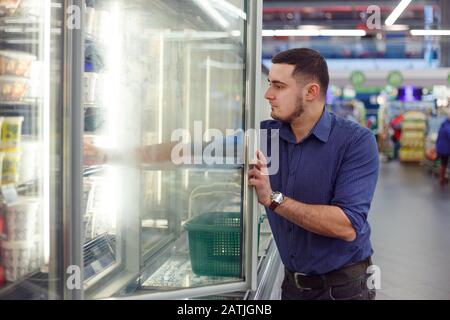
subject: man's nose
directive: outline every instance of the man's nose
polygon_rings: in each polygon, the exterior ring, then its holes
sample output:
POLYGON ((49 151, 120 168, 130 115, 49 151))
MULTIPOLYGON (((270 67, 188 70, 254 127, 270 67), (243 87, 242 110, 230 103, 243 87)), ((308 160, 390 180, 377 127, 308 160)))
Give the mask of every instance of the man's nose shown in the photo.
POLYGON ((270 92, 270 88, 268 88, 265 93, 264 98, 265 96, 265 99, 269 100, 273 100, 274 98, 273 94, 270 92))

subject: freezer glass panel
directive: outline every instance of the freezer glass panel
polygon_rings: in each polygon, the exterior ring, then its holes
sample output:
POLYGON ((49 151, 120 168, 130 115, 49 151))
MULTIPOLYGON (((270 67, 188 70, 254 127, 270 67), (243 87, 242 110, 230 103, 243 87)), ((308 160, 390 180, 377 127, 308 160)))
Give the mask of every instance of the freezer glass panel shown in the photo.
POLYGON ((1 143, 0 147, 1 189, 0 220, 0 299, 58 299, 62 297, 60 236, 61 230, 61 177, 62 141, 61 137, 62 119, 62 91, 63 10, 62 1, 38 0, 0 0, 0 121, 1 143))
POLYGON ((84 175, 85 200, 84 223, 84 268, 86 293, 90 298, 134 294, 138 291, 152 292, 243 281, 243 167, 245 146, 243 137, 245 88, 245 60, 246 4, 244 0, 118 1, 87 1, 85 25, 85 143, 94 145, 106 154, 106 163, 99 165, 86 164, 84 175))

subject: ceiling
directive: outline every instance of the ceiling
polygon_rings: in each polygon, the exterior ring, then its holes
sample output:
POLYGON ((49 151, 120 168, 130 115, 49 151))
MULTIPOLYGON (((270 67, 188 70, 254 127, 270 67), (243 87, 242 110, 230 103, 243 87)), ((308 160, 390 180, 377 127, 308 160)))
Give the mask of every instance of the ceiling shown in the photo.
MULTIPOLYGON (((321 26, 325 25, 329 28, 350 28, 363 27, 368 16, 367 11, 368 6, 373 5, 379 6, 381 13, 381 22, 386 19, 399 2, 399 0, 393 1, 377 1, 371 0, 349 1, 309 0, 301 1, 271 0, 264 0, 263 5, 263 29, 295 29, 303 25, 316 25, 321 26)), ((440 1, 424 1, 413 1, 402 14, 395 24, 407 25, 411 28, 424 28, 424 10, 425 6, 433 6, 433 23, 430 27, 435 27, 439 25, 440 21, 440 1)))

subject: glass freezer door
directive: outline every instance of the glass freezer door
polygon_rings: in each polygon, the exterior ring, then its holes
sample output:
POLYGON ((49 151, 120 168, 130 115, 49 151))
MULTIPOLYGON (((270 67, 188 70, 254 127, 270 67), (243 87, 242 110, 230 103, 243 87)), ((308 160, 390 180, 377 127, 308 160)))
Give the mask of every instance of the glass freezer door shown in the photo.
POLYGON ((249 289, 252 264, 251 260, 256 260, 253 243, 254 230, 253 197, 246 184, 246 166, 250 141, 244 131, 254 127, 254 116, 249 108, 255 97, 250 73, 257 73, 254 62, 258 60, 255 47, 249 43, 256 40, 256 12, 260 6, 260 1, 231 0, 166 0, 162 1, 117 0, 113 1, 86 1, 84 28, 85 71, 84 76, 84 145, 95 146, 101 159, 87 159, 83 176, 84 205, 83 220, 84 298, 157 297, 184 297, 221 292, 249 289))
POLYGON ((0 126, 1 138, 0 151, 1 185, 0 208, 0 299, 63 299, 63 274, 61 244, 62 220, 62 184, 62 158, 63 68, 63 30, 64 12, 63 1, 53 0, 0 0, 0 126))

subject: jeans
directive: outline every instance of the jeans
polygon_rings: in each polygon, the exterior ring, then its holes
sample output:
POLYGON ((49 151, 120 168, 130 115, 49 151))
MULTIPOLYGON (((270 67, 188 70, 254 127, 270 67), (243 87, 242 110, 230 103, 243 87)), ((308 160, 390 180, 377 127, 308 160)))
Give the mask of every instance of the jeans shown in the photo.
POLYGON ((303 290, 296 287, 295 283, 285 276, 282 286, 282 292, 281 299, 284 300, 374 300, 376 295, 376 289, 369 289, 366 282, 370 275, 365 274, 357 279, 353 279, 349 282, 343 285, 311 290, 303 290))

